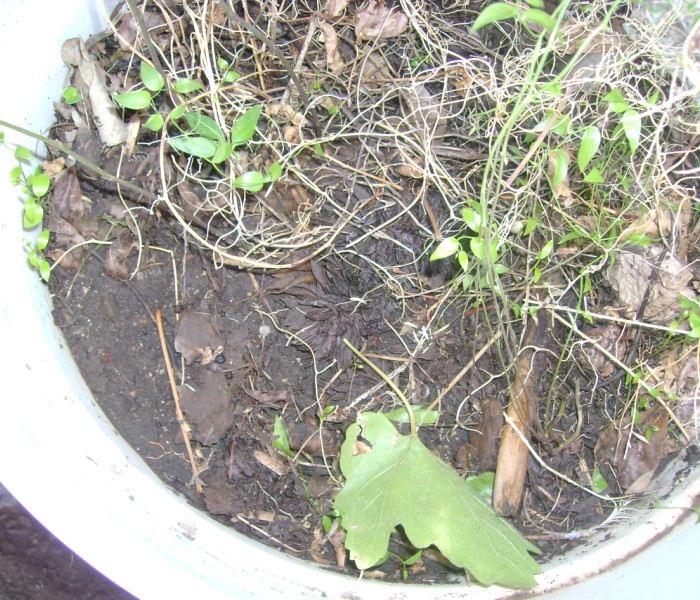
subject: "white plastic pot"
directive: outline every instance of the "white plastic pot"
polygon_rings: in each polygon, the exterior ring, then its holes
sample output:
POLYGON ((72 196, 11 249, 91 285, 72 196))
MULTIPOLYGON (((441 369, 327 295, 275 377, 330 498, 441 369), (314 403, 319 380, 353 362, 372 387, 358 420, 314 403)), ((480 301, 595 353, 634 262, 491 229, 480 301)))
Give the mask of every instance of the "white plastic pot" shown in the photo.
MULTIPOLYGON (((161 483, 114 429, 94 401, 51 319, 51 304, 45 287, 27 266, 21 228, 21 206, 15 190, 5 183, 14 160, 9 152, 0 149, 0 332, 2 452, 0 456, 0 480, 45 526, 83 558, 140 599, 204 597, 209 599, 240 598, 460 598, 486 599, 510 596, 511 592, 495 588, 434 587, 389 585, 341 576, 298 561, 249 540, 195 510, 161 483)), ((700 471, 697 466, 678 478, 670 471, 656 483, 669 494, 658 502, 666 508, 634 512, 611 529, 591 536, 580 550, 546 564, 536 594, 578 599, 608 598, 691 597, 700 585, 697 557, 700 546, 700 526, 694 526, 695 516, 678 508, 691 506, 700 491, 700 471)), ((41 133, 52 123, 52 100, 59 98, 66 81, 58 50, 64 39, 101 30, 105 21, 100 0, 1 0, 0 46, 3 65, 0 118, 41 133)), ((6 130, 7 139, 35 148, 33 141, 6 130)))

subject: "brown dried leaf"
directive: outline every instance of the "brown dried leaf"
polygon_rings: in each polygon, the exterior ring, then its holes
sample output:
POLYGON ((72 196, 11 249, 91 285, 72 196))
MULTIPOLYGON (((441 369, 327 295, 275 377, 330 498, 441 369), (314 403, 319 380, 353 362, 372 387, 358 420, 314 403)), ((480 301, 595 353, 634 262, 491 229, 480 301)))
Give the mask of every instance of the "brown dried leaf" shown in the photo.
POLYGON ((408 25, 408 17, 402 12, 392 10, 384 6, 378 6, 376 0, 371 0, 369 4, 364 8, 359 10, 356 15, 355 32, 357 40, 371 40, 392 38, 401 35, 406 29, 408 25))
MULTIPOLYGON (((623 335, 623 330, 615 324, 603 325, 605 326, 592 327, 584 329, 585 335, 592 339, 602 348, 621 361, 627 351, 627 342, 623 335)), ((608 357, 595 346, 587 342, 577 348, 576 356, 582 368, 592 369, 605 379, 614 373, 615 365, 608 357)))
POLYGON ((335 18, 342 16, 348 4, 348 0, 328 0, 322 12, 323 15, 328 17, 335 18))
POLYGON ((346 64, 341 55, 338 48, 338 38, 337 34, 332 26, 320 20, 318 26, 321 31, 321 40, 324 44, 326 52, 326 60, 328 69, 334 74, 339 75, 345 68, 346 64))
POLYGON ((285 475, 288 471, 288 465, 276 457, 256 449, 253 454, 256 460, 262 465, 279 476, 285 475))
POLYGON ((666 440, 669 416, 663 409, 658 408, 639 413, 639 428, 644 432, 649 432, 648 438, 644 441, 635 436, 630 436, 631 419, 628 417, 623 420, 621 428, 615 422, 602 432, 595 446, 596 463, 607 462, 614 466, 621 487, 627 494, 639 494, 647 488, 653 479, 654 473, 660 461, 668 452, 666 440))
POLYGON ((407 88, 400 89, 401 96, 406 105, 407 119, 414 126, 420 130, 424 130, 431 135, 441 136, 445 133, 446 127, 447 114, 438 97, 433 96, 423 84, 417 83, 407 88))
POLYGON ((126 264, 126 260, 134 248, 137 247, 137 241, 135 235, 128 229, 122 228, 116 238, 110 246, 104 264, 105 271, 111 276, 115 278, 123 281, 128 279, 130 274, 126 264))
POLYGON ((211 323, 210 316, 199 312, 184 312, 180 317, 174 343, 176 351, 182 355, 188 365, 200 360, 202 365, 206 365, 223 351, 223 340, 215 331, 211 323))
POLYGON ((93 59, 88 52, 81 38, 72 38, 65 42, 61 51, 62 58, 68 67, 76 67, 88 93, 93 119, 97 127, 100 138, 105 145, 112 146, 123 143, 127 138, 128 133, 126 124, 121 120, 107 88, 105 73, 93 59))
POLYGON ((206 446, 216 444, 233 424, 234 416, 231 399, 225 377, 222 373, 217 373, 204 369, 193 369, 191 379, 179 389, 181 406, 192 429, 192 439, 206 446))
POLYGON ((668 251, 659 263, 659 258, 664 250, 659 244, 638 250, 621 251, 617 254, 615 263, 607 270, 607 278, 623 305, 623 315, 629 318, 635 318, 648 291, 648 301, 642 317, 646 322, 666 325, 678 316, 680 311, 679 298, 681 293, 688 297, 695 297, 695 291, 688 286, 693 277, 693 273, 687 264, 668 251), (657 270, 655 282, 651 275, 657 270))

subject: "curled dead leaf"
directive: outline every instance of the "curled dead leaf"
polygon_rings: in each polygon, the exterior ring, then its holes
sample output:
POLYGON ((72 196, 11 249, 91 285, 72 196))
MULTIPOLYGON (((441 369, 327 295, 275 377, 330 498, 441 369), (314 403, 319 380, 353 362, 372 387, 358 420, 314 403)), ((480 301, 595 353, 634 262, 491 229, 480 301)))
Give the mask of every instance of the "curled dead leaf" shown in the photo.
POLYGON ((126 261, 132 250, 138 245, 135 235, 127 228, 122 228, 116 238, 110 246, 105 259, 104 266, 105 270, 110 276, 123 281, 128 279, 130 274, 126 261))
POLYGON ((206 365, 223 351, 223 340, 212 326, 210 316, 203 313, 190 311, 182 314, 179 321, 174 343, 176 351, 182 355, 188 365, 196 361, 200 361, 202 365, 206 365))
POLYGON ((341 17, 344 12, 347 7, 348 0, 328 0, 322 12, 323 15, 328 17, 335 18, 341 17))
POLYGON ((82 39, 78 38, 73 38, 66 41, 61 50, 61 56, 67 66, 77 68, 79 76, 88 92, 88 97, 92 111, 92 116, 98 131, 101 140, 105 145, 110 146, 121 144, 128 138, 128 127, 120 118, 106 86, 105 73, 93 59, 88 52, 82 39))
POLYGON ((648 295, 646 307, 641 318, 650 323, 667 325, 678 316, 680 309, 679 300, 681 293, 688 297, 695 297, 695 292, 689 285, 693 277, 693 273, 687 264, 669 252, 662 256, 664 249, 659 244, 645 248, 617 252, 615 263, 608 269, 606 276, 623 306, 623 314, 628 318, 635 318, 643 302, 648 295))
POLYGON ((641 438, 630 434, 631 420, 628 416, 622 422, 622 426, 618 423, 613 423, 601 433, 594 450, 597 464, 608 463, 612 466, 622 489, 629 494, 638 494, 643 492, 651 483, 655 471, 661 459, 669 453, 670 449, 667 439, 669 415, 659 408, 639 413, 638 428, 647 435, 641 438))
POLYGON ((407 120, 419 130, 423 130, 432 135, 440 136, 445 133, 447 122, 447 114, 441 102, 439 97, 433 96, 423 84, 415 83, 409 87, 400 89, 400 93, 405 105, 405 109, 407 120))
POLYGON ((330 24, 321 21, 317 24, 321 32, 321 39, 324 44, 326 52, 326 60, 328 68, 332 73, 338 75, 345 69, 346 64, 339 52, 338 45, 338 36, 334 29, 330 24))
POLYGON ((384 6, 379 6, 375 0, 371 0, 367 6, 359 10, 356 15, 355 33, 357 40, 367 40, 386 39, 399 36, 408 28, 408 17, 402 12, 393 10, 384 6))

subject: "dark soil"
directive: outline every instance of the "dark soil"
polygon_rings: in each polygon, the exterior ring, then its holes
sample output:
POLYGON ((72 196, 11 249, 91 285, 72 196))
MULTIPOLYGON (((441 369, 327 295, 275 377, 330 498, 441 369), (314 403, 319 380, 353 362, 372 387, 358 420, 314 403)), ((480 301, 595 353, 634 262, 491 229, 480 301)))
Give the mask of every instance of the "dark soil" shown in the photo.
MULTIPOLYGON (((337 455, 345 430, 360 410, 389 411, 399 404, 373 372, 361 368, 342 343, 343 336, 362 346, 376 364, 394 379, 416 405, 437 398, 475 353, 489 342, 489 330, 478 313, 456 302, 430 332, 422 331, 432 298, 419 296, 399 304, 359 266, 330 259, 296 271, 270 276, 229 269, 213 270, 208 258, 163 230, 153 230, 150 245, 174 250, 180 302, 175 304, 173 263, 163 251, 145 250, 141 268, 131 280, 121 281, 105 273, 106 252, 98 248, 88 254, 78 271, 56 270, 51 284, 55 297, 55 319, 63 331, 90 388, 119 431, 168 485, 186 495, 192 503, 254 538, 306 558, 334 565, 335 549, 322 541, 321 515, 329 513, 336 486, 328 473, 338 478, 337 455), (155 308, 161 308, 177 372, 186 374, 179 392, 201 465, 202 495, 197 494, 177 418, 154 318, 155 308), (291 462, 272 447, 274 417, 281 416, 289 433, 291 449, 302 452, 291 462), (426 336, 420 354, 412 358, 407 351, 421 334, 426 336), (331 406, 322 428, 318 417, 331 406)), ((491 372, 499 369, 496 352, 490 352, 442 398, 440 425, 421 428, 421 439, 464 476, 494 469, 507 392, 502 380, 489 381, 491 372)), ((561 485, 532 461, 525 515, 547 515, 546 530, 562 531, 591 526, 603 520, 610 509, 561 485)), ((549 459, 554 468, 575 476, 581 470, 581 459, 592 461, 592 448, 581 438, 549 459)), ((563 551, 570 544, 522 520, 519 524, 545 552, 563 551)), ((94 214, 102 214, 115 201, 112 197, 91 195, 94 214)), ((608 421, 591 406, 585 427, 595 431, 608 421)), ((414 580, 434 580, 445 569, 435 563, 414 580)), ((546 392, 547 378, 543 374, 541 386, 546 392)))

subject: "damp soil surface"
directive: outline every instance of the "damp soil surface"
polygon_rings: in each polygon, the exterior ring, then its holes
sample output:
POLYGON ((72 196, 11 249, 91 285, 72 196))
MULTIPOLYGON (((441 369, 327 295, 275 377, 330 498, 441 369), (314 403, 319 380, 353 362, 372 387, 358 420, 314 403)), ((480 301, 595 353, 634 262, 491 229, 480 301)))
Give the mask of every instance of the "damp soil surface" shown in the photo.
MULTIPOLYGON (((343 342, 349 340, 433 421, 418 428, 426 446, 463 477, 495 471, 507 406, 522 401, 532 450, 521 469, 525 491, 510 512, 513 524, 548 556, 566 551, 600 525, 615 512, 610 496, 644 487, 662 458, 678 448, 668 434, 669 414, 651 402, 639 409, 634 422, 643 444, 630 460, 615 453, 621 430, 633 428, 619 398, 632 396, 620 364, 655 343, 653 333, 578 320, 592 342, 587 347, 546 310, 513 312, 524 297, 544 307, 547 292, 566 310, 582 305, 599 314, 616 299, 601 274, 591 271, 591 289, 566 283, 566 277, 578 277, 588 249, 555 257, 539 285, 532 285, 531 260, 516 240, 504 260, 503 293, 495 293, 453 260, 428 260, 440 240, 459 231, 452 195, 480 177, 488 151, 466 119, 494 107, 477 75, 463 70, 491 62, 501 66, 509 39, 456 35, 477 13, 454 7, 426 15, 461 66, 418 74, 405 61, 426 40, 397 22, 390 45, 367 30, 354 41, 351 15, 328 19, 340 34, 332 50, 332 27, 319 38, 308 6, 275 20, 253 2, 237 19, 214 3, 191 3, 189 12, 176 3, 163 14, 148 10, 146 17, 169 71, 212 86, 217 66, 222 92, 213 106, 206 95, 188 97, 189 124, 165 124, 171 138, 217 138, 215 120, 228 126, 253 106, 266 105, 249 139, 222 164, 193 145, 181 147, 142 127, 137 137, 108 148, 83 105, 60 105, 55 137, 92 163, 76 162, 58 151, 46 165, 54 180, 46 213, 53 238, 47 255, 60 262, 51 273, 54 315, 86 380, 105 413, 164 483, 214 518, 260 542, 333 569, 357 573, 345 554, 331 501, 340 488, 339 451, 348 427, 366 410, 393 414, 401 431, 408 431, 398 398, 372 369, 343 342), (200 71, 189 54, 213 48, 223 60, 200 71), (209 28, 221 35, 215 45, 189 43, 209 28), (243 75, 240 83, 231 83, 226 65, 243 75), (241 17, 257 24, 263 36, 240 24, 241 17), (290 78, 290 63, 302 80, 290 78)), ((134 50, 149 52, 132 17, 117 22, 122 41, 102 37, 75 51, 76 82, 98 63, 112 92, 140 86, 134 50)), ((415 582, 460 581, 464 574, 431 549, 405 571, 400 561, 416 554, 407 539, 395 533, 389 560, 364 576, 415 582)), ((114 111, 121 123, 144 124, 150 109, 114 111)), ((162 94, 153 102, 167 116, 178 96, 162 94)), ((493 218, 511 216, 512 197, 493 207, 493 218)))

